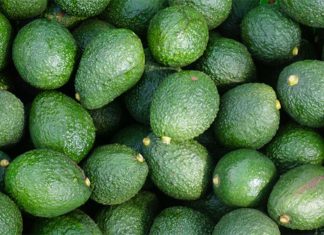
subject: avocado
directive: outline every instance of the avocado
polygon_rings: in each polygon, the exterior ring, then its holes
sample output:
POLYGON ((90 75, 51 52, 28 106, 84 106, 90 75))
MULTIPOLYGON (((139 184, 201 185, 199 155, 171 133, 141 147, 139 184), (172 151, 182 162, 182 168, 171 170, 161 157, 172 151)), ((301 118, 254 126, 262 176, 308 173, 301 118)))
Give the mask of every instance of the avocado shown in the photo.
POLYGON ((214 192, 226 205, 234 207, 255 207, 260 205, 268 195, 268 194, 276 179, 277 174, 275 164, 263 154, 255 150, 247 149, 238 149, 223 156, 217 164, 215 170, 214 169, 213 184, 214 192))
POLYGON ((154 94, 150 110, 150 121, 153 132, 160 137, 165 136, 178 141, 183 141, 191 139, 201 134, 210 127, 216 116, 219 108, 219 95, 216 86, 210 77, 200 71, 184 71, 173 74, 164 79, 154 94))
POLYGON ((48 0, 1 0, 0 2, 1 10, 11 19, 17 20, 21 20, 35 17, 42 14, 45 10, 47 6, 48 0))
POLYGON ((324 226, 324 207, 322 206, 324 201, 324 167, 315 165, 304 165, 295 168, 282 175, 281 177, 274 187, 270 195, 268 202, 268 213, 276 222, 282 226, 293 229, 304 230, 309 230, 319 228, 324 226))
POLYGON ((10 164, 11 158, 5 153, 1 151, 0 152, 0 192, 3 191, 4 185, 4 179, 5 171, 9 164, 10 164))
POLYGON ((223 35, 227 37, 238 39, 240 38, 240 28, 241 22, 245 15, 252 9, 258 6, 260 2, 260 0, 244 0, 246 1, 238 0, 233 0, 232 4, 232 8, 230 13, 229 15, 224 22, 220 25, 219 29, 222 34, 223 35))
POLYGON ((299 25, 282 13, 276 5, 261 5, 248 12, 248 14, 243 19, 241 27, 241 35, 244 43, 255 58, 262 62, 271 64, 276 63, 280 63, 288 61, 298 54, 299 48, 301 41, 301 30, 299 25))
POLYGON ((185 5, 190 6, 197 10, 198 11, 204 16, 206 21, 208 25, 209 30, 215 29, 218 26, 227 18, 231 10, 232 4, 232 0, 213 0, 209 1, 193 0, 169 0, 168 3, 169 1, 170 6, 177 5, 185 5))
POLYGON ((86 17, 91 17, 100 14, 108 5, 110 1, 111 0, 79 0, 75 1, 67 0, 55 0, 56 4, 58 4, 64 11, 73 16, 86 17))
POLYGON ((126 91, 133 87, 139 80, 144 72, 145 60, 144 50, 140 40, 132 31, 125 29, 113 29, 107 32, 103 33, 91 41, 91 42, 86 48, 82 56, 76 76, 75 87, 78 99, 79 97, 82 105, 88 109, 98 109, 109 103, 126 91))
POLYGON ((277 134, 273 139, 267 146, 265 150, 266 155, 275 163, 278 169, 282 172, 284 172, 290 169, 301 165, 308 164, 322 165, 324 162, 324 140, 322 136, 313 130, 296 124, 288 124, 281 128, 277 134))
POLYGON ((157 62, 172 67, 184 67, 196 61, 203 53, 207 46, 209 33, 207 23, 203 15, 193 8, 189 6, 176 5, 176 6, 169 7, 160 11, 154 16, 150 22, 147 35, 149 48, 157 62))
POLYGON ((167 6, 167 0, 149 0, 151 1, 143 0, 111 0, 109 6, 105 9, 101 15, 101 17, 119 28, 125 28, 129 29, 133 31, 139 35, 143 35, 146 33, 149 23, 151 19, 157 12, 161 10, 167 6))
POLYGON ((2 71, 5 67, 7 64, 8 57, 10 49, 10 43, 12 32, 12 27, 8 19, 0 12, 0 35, 1 33, 0 42, 0 71, 2 71))
POLYGON ((91 192, 89 179, 85 177, 83 171, 68 157, 56 151, 45 149, 27 151, 13 160, 7 168, 5 176, 5 189, 9 196, 12 197, 20 208, 32 215, 42 217, 53 217, 61 215, 71 211, 82 205, 89 199, 91 192))
POLYGON ((98 203, 106 205, 113 205, 120 204, 132 198, 140 191, 144 184, 148 173, 148 167, 143 156, 126 146, 117 144, 108 145, 97 147, 84 164, 84 170, 92 183, 93 192, 92 193, 91 198, 98 203))
POLYGON ((96 130, 96 134, 99 136, 109 136, 111 135, 117 130, 121 123, 122 115, 122 110, 120 102, 116 100, 101 108, 93 110, 90 110, 89 112, 93 120, 96 130))
POLYGON ((183 200, 194 200, 198 199, 204 195, 208 187, 212 172, 213 162, 206 149, 196 141, 191 140, 179 143, 164 137, 161 138, 154 135, 155 134, 151 134, 143 140, 143 154, 148 164, 150 171, 150 176, 154 184, 165 194, 173 198, 183 200))
POLYGON ((268 85, 260 83, 247 83, 228 90, 221 98, 220 109, 214 125, 214 131, 220 143, 229 148, 246 148, 259 149, 270 141, 276 133, 279 127, 279 123, 280 115, 279 116, 280 102, 277 100, 275 91, 268 85))
POLYGON ((22 234, 23 226, 23 222, 22 218, 21 213, 16 205, 9 197, 4 194, 0 192, 0 202, 1 200, 0 207, 0 234, 9 235, 20 235, 22 234))
POLYGON ((1 109, 0 116, 0 148, 10 145, 16 144, 21 138, 23 134, 24 128, 25 117, 24 116, 24 106, 22 102, 12 93, 8 91, 4 90, 0 90, 0 111, 1 109))
POLYGON ((138 193, 135 197, 119 205, 112 206, 106 207, 101 210, 97 216, 96 221, 101 229, 105 235, 122 234, 143 235, 148 234, 149 230, 154 219, 158 211, 158 200, 155 194, 145 191, 143 191, 138 193))
POLYGON ((217 86, 229 86, 248 82, 255 79, 256 73, 256 68, 251 55, 245 46, 239 42, 232 39, 224 38, 220 38, 209 41, 208 46, 202 57, 198 60, 196 65, 198 70, 202 71, 211 77, 217 86))
POLYGON ((81 23, 78 27, 73 30, 73 35, 81 51, 84 51, 87 45, 95 38, 100 34, 104 32, 108 32, 110 29, 114 28, 114 26, 104 21, 96 19, 88 19, 81 23))
POLYGON ((278 227, 275 222, 263 213, 255 209, 246 208, 242 208, 233 211, 225 215, 218 223, 214 228, 213 235, 255 235, 279 235, 281 234, 278 227))
POLYGON ((142 144, 143 146, 142 140, 150 133, 150 129, 148 127, 137 124, 132 124, 134 125, 127 126, 122 129, 121 129, 112 137, 111 142, 114 143, 118 143, 124 145, 125 145, 140 153, 142 153, 142 144))
POLYGON ((66 84, 69 80, 75 64, 77 49, 77 45, 70 32, 60 24, 56 22, 43 19, 37 19, 23 27, 18 33, 13 44, 13 60, 16 68, 21 76, 26 82, 35 87, 41 89, 56 89, 66 84))
POLYGON ((207 216, 203 214, 198 211, 185 207, 179 206, 174 207, 170 207, 163 210, 155 219, 150 231, 149 235, 166 235, 173 234, 200 235, 211 235, 214 225, 211 219, 207 216))
POLYGON ((323 17, 324 7, 324 3, 321 1, 298 0, 297 0, 282 0, 279 2, 282 10, 287 14, 293 19, 298 22, 305 25, 310 26, 308 27, 323 28, 324 26, 324 21, 323 17))
POLYGON ((34 222, 31 234, 44 235, 72 234, 79 235, 103 235, 99 228, 97 224, 86 214, 82 211, 77 209, 67 214, 52 218, 41 218, 34 220, 34 222))
POLYGON ((75 161, 80 162, 91 149, 95 139, 95 128, 91 117, 88 112, 75 101, 69 97, 57 91, 48 91, 39 94, 33 101, 29 116, 29 127, 31 139, 35 147, 40 148, 49 148, 63 153, 75 161))
POLYGON ((146 61, 144 74, 139 82, 130 90, 125 94, 125 103, 128 110, 132 117, 137 121, 143 124, 150 125, 150 108, 153 96, 158 87, 165 78, 170 75, 176 72, 177 70, 173 68, 164 66, 159 64, 155 62, 151 54, 147 48, 145 51, 145 57, 146 61))
POLYGON ((286 67, 280 74, 277 85, 278 96, 285 111, 296 121, 300 124, 311 127, 324 127, 324 62, 315 60, 306 60, 297 62, 296 62, 286 67))

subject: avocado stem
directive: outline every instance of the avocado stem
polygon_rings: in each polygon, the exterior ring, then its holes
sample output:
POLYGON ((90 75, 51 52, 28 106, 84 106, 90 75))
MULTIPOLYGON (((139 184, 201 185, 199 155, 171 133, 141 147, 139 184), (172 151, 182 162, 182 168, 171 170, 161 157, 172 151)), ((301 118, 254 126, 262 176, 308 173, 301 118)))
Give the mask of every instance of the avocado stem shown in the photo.
POLYGON ((297 85, 299 81, 299 77, 296 75, 290 75, 288 78, 288 84, 289 86, 293 86, 297 85))
POLYGON ((170 144, 171 142, 171 138, 166 136, 162 136, 162 138, 161 138, 163 143, 166 144, 170 144))
POLYGON ((88 177, 86 177, 84 183, 85 181, 85 185, 88 187, 90 187, 91 183, 88 177))
POLYGON ((294 47, 292 51, 292 55, 295 56, 297 56, 299 52, 299 51, 298 47, 294 47))
POLYGON ((290 222, 290 217, 288 215, 284 214, 285 215, 281 215, 279 219, 280 223, 285 224, 291 223, 290 222))
POLYGON ((143 156, 139 153, 139 154, 136 155, 136 160, 141 163, 143 163, 145 160, 143 156))
POLYGON ((75 94, 75 99, 78 101, 82 100, 81 99, 80 94, 78 93, 75 94))
POLYGON ((217 187, 218 187, 220 183, 220 179, 218 175, 215 175, 213 178, 213 184, 217 187))
POLYGON ((0 161, 0 166, 3 167, 7 167, 10 163, 7 159, 4 159, 0 161))
POLYGON ((279 110, 281 109, 281 104, 279 100, 276 100, 275 105, 276 105, 276 109, 279 110))
POLYGON ((149 137, 145 137, 142 142, 143 142, 144 146, 149 146, 151 142, 150 138, 149 137))

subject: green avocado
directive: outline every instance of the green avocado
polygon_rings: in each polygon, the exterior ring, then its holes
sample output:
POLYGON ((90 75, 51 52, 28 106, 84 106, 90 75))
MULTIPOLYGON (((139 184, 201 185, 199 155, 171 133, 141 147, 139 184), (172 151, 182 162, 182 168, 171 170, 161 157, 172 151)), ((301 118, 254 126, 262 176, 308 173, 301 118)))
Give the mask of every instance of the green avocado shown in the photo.
POLYGON ((64 11, 73 16, 86 17, 90 17, 95 16, 101 13, 108 5, 110 1, 111 0, 71 0, 55 0, 56 4, 58 4, 64 11))
POLYGON ((212 235, 272 235, 279 235, 281 234, 278 227, 275 222, 263 213, 255 209, 246 208, 242 208, 233 211, 225 215, 218 223, 214 229, 212 235))
POLYGON ((25 117, 24 106, 20 99, 10 92, 5 90, 0 90, 0 108, 1 112, 0 113, 0 148, 10 145, 16 144, 21 138, 23 134, 25 122, 25 117))
POLYGON ((282 13, 277 6, 271 5, 261 5, 251 10, 244 18, 241 25, 242 37, 244 43, 254 57, 262 62, 269 63, 279 63, 288 61, 298 54, 299 48, 301 41, 301 30, 299 25, 282 13))
POLYGON ((66 84, 70 78, 74 67, 77 51, 77 45, 70 32, 57 22, 51 21, 44 19, 37 19, 23 27, 18 33, 13 44, 13 60, 16 68, 21 76, 26 82, 35 87, 41 89, 56 89, 66 84))
POLYGON ((138 193, 135 197, 119 205, 112 206, 103 208, 97 216, 96 221, 101 229, 105 235, 122 234, 143 235, 148 234, 150 228, 156 214, 157 214, 159 205, 156 195, 150 192, 143 191, 138 193))
POLYGON ((164 79, 154 94, 150 110, 150 122, 153 132, 159 136, 166 136, 178 141, 183 141, 191 139, 201 134, 210 127, 216 116, 219 108, 219 95, 216 86, 210 77, 203 73, 198 71, 182 71, 171 75, 164 79))
POLYGON ((304 165, 295 168, 282 175, 281 177, 274 187, 270 195, 268 202, 268 213, 276 222, 282 226, 293 229, 304 230, 310 230, 322 227, 324 226, 324 207, 322 206, 324 202, 324 167, 313 165, 304 165))
POLYGON ((0 192, 3 191, 4 185, 4 181, 5 171, 8 166, 9 166, 11 159, 7 154, 1 151, 0 152, 0 192))
POLYGON ((35 17, 42 14, 45 10, 47 6, 48 0, 1 0, 0 3, 1 8, 6 15, 11 19, 17 20, 21 20, 35 17))
POLYGON ((279 127, 279 122, 280 116, 279 114, 280 104, 276 97, 275 91, 268 85, 260 83, 249 83, 240 85, 226 92, 221 98, 220 109, 214 125, 214 131, 220 143, 229 148, 248 148, 259 149, 270 141, 276 133, 279 127))
POLYGON ((277 85, 278 96, 285 111, 296 121, 302 125, 313 127, 324 127, 324 62, 315 60, 305 60, 303 61, 296 62, 286 67, 280 74, 277 85))
POLYGON ((113 29, 107 32, 103 33, 91 41, 91 42, 86 48, 82 56, 76 76, 75 87, 78 99, 79 97, 82 105, 88 109, 98 109, 109 103, 122 94, 134 86, 140 79, 144 71, 145 61, 144 49, 140 40, 132 31, 125 29, 113 29))
POLYGON ((200 235, 211 235, 214 225, 211 219, 207 216, 197 211, 186 207, 178 206, 176 207, 170 207, 163 210, 155 219, 150 231, 149 235, 168 235, 173 234, 200 235))
POLYGON ((148 167, 142 155, 137 153, 127 146, 116 144, 97 147, 84 164, 84 170, 92 183, 93 191, 91 197, 93 200, 101 204, 108 205, 113 205, 120 204, 132 198, 140 191, 144 184, 148 173, 148 167))
POLYGON ((83 171, 68 157, 56 151, 45 149, 39 149, 26 152, 13 160, 7 168, 5 176, 5 189, 9 196, 12 197, 19 207, 30 214, 39 217, 53 217, 61 215, 71 211, 82 205, 89 199, 91 192, 89 179, 85 177, 83 171))
POLYGON ((4 194, 0 192, 0 202, 1 200, 0 207, 0 234, 7 235, 20 235, 22 234, 23 226, 23 222, 21 213, 16 205, 9 197, 4 194))
POLYGON ((173 67, 181 67, 189 65, 198 59, 203 53, 207 46, 209 33, 208 30, 208 26, 203 15, 193 8, 189 6, 176 5, 178 6, 169 7, 160 11, 154 16, 150 22, 147 35, 149 48, 153 56, 159 63, 173 67))
POLYGON ((7 64, 10 48, 10 43, 12 32, 12 27, 8 19, 0 12, 0 35, 1 33, 0 42, 0 71, 2 71, 7 64))
POLYGON ((95 138, 95 129, 92 118, 84 108, 71 98, 57 91, 53 91, 49 92, 44 92, 38 95, 33 101, 29 116, 29 127, 31 139, 36 148, 49 148, 64 153, 76 162, 80 162, 92 148, 95 138))
POLYGON ((56 235, 65 234, 70 235, 68 234, 74 235, 72 234, 79 235, 103 235, 99 228, 97 224, 86 214, 80 210, 76 210, 64 215, 52 218, 44 218, 36 219, 32 229, 32 234, 43 235, 56 235))

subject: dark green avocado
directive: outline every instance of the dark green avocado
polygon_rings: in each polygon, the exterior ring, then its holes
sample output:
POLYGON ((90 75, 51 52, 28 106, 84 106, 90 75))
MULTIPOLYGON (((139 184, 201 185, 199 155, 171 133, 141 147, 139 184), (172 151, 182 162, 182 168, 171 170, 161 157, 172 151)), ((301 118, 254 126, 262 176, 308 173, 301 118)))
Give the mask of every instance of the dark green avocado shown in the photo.
POLYGON ((42 14, 45 10, 47 6, 48 0, 1 0, 0 3, 1 8, 0 9, 11 19, 17 20, 21 20, 35 17, 42 14))
POLYGON ((58 4, 64 11, 73 16, 86 17, 91 17, 100 14, 108 5, 110 1, 111 0, 55 0, 56 4, 58 4))
POLYGON ((0 35, 1 33, 0 42, 0 71, 1 71, 6 67, 10 49, 10 42, 12 34, 12 27, 8 19, 0 12, 0 35))

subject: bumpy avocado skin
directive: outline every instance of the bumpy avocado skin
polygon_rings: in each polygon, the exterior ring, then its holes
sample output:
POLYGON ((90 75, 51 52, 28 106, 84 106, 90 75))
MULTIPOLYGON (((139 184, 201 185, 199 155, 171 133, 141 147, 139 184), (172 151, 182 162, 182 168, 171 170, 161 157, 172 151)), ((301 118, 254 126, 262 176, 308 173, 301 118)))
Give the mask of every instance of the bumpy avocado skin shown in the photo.
POLYGON ((12 27, 9 21, 4 15, 0 13, 0 32, 1 36, 0 41, 0 71, 1 71, 6 67, 10 49, 10 43, 12 32, 12 27))
POLYGON ((45 10, 47 6, 48 0, 2 0, 0 3, 1 8, 6 15, 11 19, 16 20, 21 20, 35 17, 42 14, 45 10))
POLYGON ((87 17, 91 17, 100 14, 108 5, 110 1, 111 0, 79 0, 75 1, 67 0, 55 0, 55 1, 63 10, 69 14, 74 16, 87 17))

